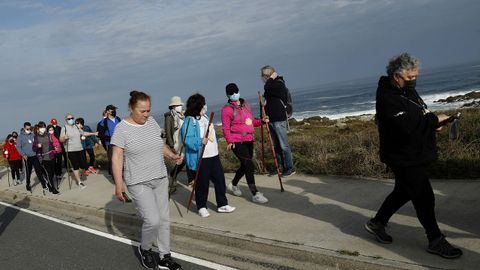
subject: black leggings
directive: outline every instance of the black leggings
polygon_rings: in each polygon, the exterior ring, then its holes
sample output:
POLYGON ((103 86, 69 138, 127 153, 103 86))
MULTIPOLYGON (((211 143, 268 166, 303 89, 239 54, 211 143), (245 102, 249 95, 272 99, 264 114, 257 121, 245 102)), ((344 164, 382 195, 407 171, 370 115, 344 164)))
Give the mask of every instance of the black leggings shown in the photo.
POLYGON ((411 200, 416 211, 417 217, 424 228, 426 232, 428 240, 431 241, 439 237, 441 233, 436 220, 435 213, 435 200, 433 190, 427 175, 425 166, 414 166, 410 167, 391 167, 395 175, 395 183, 394 190, 388 195, 375 217, 374 220, 386 225, 393 214, 406 203, 411 200))
POLYGON ((56 188, 57 188, 57 182, 54 176, 55 174, 55 160, 43 160, 41 163, 42 167, 43 165, 45 176, 44 174, 45 179, 47 179, 50 186, 56 188))
POLYGON ((236 186, 242 177, 245 175, 248 186, 253 195, 258 191, 255 184, 254 172, 253 153, 253 141, 246 142, 238 142, 234 143, 235 147, 233 151, 235 155, 240 161, 240 168, 236 172, 234 179, 232 180, 232 184, 236 186))
POLYGON ((86 167, 92 166, 90 167, 94 167, 95 161, 95 156, 94 149, 92 148, 87 148, 89 149, 85 149, 85 150, 89 157, 89 162, 87 164, 89 165, 86 167))
POLYGON ((20 170, 22 167, 22 160, 20 159, 21 160, 16 160, 8 161, 10 166, 12 177, 13 180, 20 180, 20 170))

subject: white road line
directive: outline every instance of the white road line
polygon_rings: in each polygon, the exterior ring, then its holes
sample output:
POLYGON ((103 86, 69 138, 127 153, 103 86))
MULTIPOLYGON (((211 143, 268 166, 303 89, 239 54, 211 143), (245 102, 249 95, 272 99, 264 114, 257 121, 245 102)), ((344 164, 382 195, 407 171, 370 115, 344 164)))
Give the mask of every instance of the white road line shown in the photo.
MULTIPOLYGON (((46 219, 54 222, 74 228, 83 231, 100 236, 126 244, 139 247, 140 243, 135 241, 106 233, 76 224, 55 218, 13 205, 4 202, 0 202, 0 205, 13 208, 26 213, 46 219)), ((206 267, 216 270, 237 270, 237 269, 215 263, 175 252, 171 252, 173 257, 195 264, 206 267)))

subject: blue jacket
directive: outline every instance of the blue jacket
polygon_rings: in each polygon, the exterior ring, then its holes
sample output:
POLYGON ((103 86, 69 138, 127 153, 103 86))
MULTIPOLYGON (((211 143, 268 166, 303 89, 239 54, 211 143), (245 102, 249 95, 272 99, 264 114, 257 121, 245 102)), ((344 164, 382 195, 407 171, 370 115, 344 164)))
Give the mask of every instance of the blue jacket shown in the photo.
MULTIPOLYGON (((107 126, 105 129, 104 136, 105 134, 106 139, 104 142, 105 146, 108 147, 110 143, 110 138, 113 136, 116 125, 122 120, 118 117, 115 117, 115 122, 114 122, 109 118, 107 116, 107 126)), ((103 127, 104 125, 105 118, 103 118, 99 123, 99 125, 103 127)))
MULTIPOLYGON (((82 140, 82 145, 83 149, 92 149, 97 142, 98 142, 96 136, 86 136, 86 139, 84 140, 82 140)), ((84 132, 93 132, 89 126, 84 126, 83 128, 84 132)))
POLYGON ((30 134, 26 134, 23 128, 22 128, 19 135, 17 143, 17 149, 22 156, 26 155, 29 157, 36 156, 36 154, 33 150, 33 146, 34 136, 32 131, 30 134))
POLYGON ((181 128, 181 137, 184 144, 185 157, 185 161, 187 165, 190 170, 196 170, 198 164, 201 148, 202 150, 202 138, 200 135, 200 128, 197 120, 190 116, 187 116, 185 119, 183 124, 181 128))

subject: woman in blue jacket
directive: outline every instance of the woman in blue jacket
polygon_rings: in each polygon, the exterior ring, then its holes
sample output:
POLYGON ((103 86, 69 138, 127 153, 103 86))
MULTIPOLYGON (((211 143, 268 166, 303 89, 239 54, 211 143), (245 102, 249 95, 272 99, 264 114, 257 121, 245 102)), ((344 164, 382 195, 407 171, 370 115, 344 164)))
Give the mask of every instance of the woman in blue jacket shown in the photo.
POLYGON ((218 153, 218 146, 213 125, 208 125, 208 120, 205 115, 207 110, 205 99, 201 94, 194 94, 188 98, 186 111, 185 113, 186 117, 181 129, 181 134, 184 139, 185 151, 185 160, 188 167, 192 170, 197 170, 198 163, 203 144, 205 146, 205 150, 203 154, 202 161, 195 189, 197 209, 201 217, 207 217, 210 215, 207 209, 206 203, 208 198, 209 180, 213 182, 216 196, 217 210, 220 213, 229 213, 234 211, 235 207, 230 206, 226 197, 226 190, 225 179, 222 165, 218 153), (208 128, 209 130, 208 137, 204 137, 208 128))

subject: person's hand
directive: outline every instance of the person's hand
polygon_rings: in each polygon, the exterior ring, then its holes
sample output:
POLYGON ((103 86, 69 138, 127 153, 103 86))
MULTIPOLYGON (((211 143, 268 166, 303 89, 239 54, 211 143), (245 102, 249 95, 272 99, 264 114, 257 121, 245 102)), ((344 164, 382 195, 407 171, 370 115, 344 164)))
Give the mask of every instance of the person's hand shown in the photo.
MULTIPOLYGON (((448 119, 450 117, 444 114, 439 114, 438 116, 437 114, 438 121, 439 123, 448 119)), ((436 129, 437 132, 442 130, 443 126, 441 126, 436 129)))
POLYGON ((23 157, 24 160, 27 160, 28 158, 27 154, 26 156, 25 154, 23 157))
POLYGON ((275 72, 273 72, 270 77, 270 78, 275 79, 277 78, 278 74, 275 72))
POLYGON ((208 143, 208 138, 203 138, 202 140, 202 144, 205 145, 208 143))
POLYGON ((231 143, 227 145, 227 150, 233 150, 235 148, 235 144, 233 143, 231 143))
POLYGON ((269 123, 269 118, 267 115, 263 117, 262 121, 265 123, 269 123))
POLYGON ((64 140, 68 140, 69 138, 69 136, 65 134, 64 138, 63 136, 64 140))
POLYGON ((120 201, 125 202, 125 199, 123 195, 123 192, 125 192, 125 190, 123 186, 124 185, 119 185, 121 186, 116 186, 115 190, 115 194, 116 198, 120 201))
POLYGON ((183 162, 183 156, 179 155, 178 154, 178 158, 175 159, 175 164, 177 165, 181 165, 183 162))

